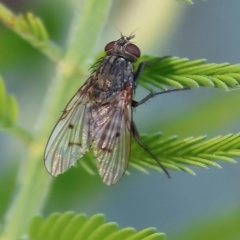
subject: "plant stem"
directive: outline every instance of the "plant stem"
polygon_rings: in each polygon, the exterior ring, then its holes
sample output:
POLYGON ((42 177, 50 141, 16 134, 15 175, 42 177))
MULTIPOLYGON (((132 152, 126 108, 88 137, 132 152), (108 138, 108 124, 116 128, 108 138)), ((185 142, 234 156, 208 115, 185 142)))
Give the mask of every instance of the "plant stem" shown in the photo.
POLYGON ((3 234, 0 238, 2 240, 17 240, 21 234, 26 233, 29 222, 34 215, 40 212, 43 206, 50 188, 52 180, 44 168, 43 163, 43 154, 45 145, 55 121, 56 114, 60 108, 62 101, 71 96, 66 91, 67 87, 74 78, 74 69, 77 69, 80 62, 85 62, 87 58, 91 57, 97 38, 100 34, 111 4, 110 0, 101 1, 95 0, 85 0, 81 1, 77 1, 75 9, 77 9, 76 15, 72 25, 71 32, 69 33, 70 39, 66 57, 56 68, 56 75, 53 80, 44 102, 37 127, 37 133, 29 148, 28 158, 23 161, 15 191, 14 197, 6 216, 5 228, 3 230, 3 234))
POLYGON ((17 138, 27 147, 29 146, 33 138, 29 132, 17 125, 9 128, 0 128, 1 133, 2 132, 5 132, 11 134, 17 138))

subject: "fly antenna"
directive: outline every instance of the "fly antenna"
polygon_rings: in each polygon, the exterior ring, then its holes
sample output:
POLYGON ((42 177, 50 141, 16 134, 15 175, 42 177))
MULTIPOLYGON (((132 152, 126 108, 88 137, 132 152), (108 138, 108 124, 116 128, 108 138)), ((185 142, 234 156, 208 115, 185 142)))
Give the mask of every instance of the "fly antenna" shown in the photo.
POLYGON ((134 38, 135 36, 133 33, 137 31, 139 28, 140 30, 140 27, 136 29, 129 35, 130 36, 126 39, 130 40, 134 38))
POLYGON ((113 24, 115 28, 119 31, 121 38, 124 37, 124 36, 117 26, 114 24, 113 24))

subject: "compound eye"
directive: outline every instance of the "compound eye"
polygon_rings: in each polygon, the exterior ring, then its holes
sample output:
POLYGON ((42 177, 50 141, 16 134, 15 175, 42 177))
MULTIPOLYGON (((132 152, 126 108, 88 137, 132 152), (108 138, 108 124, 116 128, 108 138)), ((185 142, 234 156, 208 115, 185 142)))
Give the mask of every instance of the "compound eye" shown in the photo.
POLYGON ((114 45, 116 42, 117 41, 111 41, 113 42, 109 42, 105 47, 105 52, 106 52, 113 49, 114 45))
POLYGON ((125 51, 126 51, 132 55, 138 58, 140 57, 141 53, 139 48, 135 45, 131 43, 127 44, 127 46, 125 47, 125 51))

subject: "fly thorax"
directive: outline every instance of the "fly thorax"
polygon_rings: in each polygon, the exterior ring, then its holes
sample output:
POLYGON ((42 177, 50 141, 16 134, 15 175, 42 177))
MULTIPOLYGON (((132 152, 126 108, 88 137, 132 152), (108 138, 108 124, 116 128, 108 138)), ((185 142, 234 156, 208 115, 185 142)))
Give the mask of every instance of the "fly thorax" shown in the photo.
POLYGON ((128 61, 122 57, 116 56, 106 56, 99 65, 94 74, 93 79, 93 95, 94 101, 99 103, 107 102, 111 100, 112 95, 115 95, 116 93, 125 89, 128 84, 133 85, 133 66, 132 62, 128 61))

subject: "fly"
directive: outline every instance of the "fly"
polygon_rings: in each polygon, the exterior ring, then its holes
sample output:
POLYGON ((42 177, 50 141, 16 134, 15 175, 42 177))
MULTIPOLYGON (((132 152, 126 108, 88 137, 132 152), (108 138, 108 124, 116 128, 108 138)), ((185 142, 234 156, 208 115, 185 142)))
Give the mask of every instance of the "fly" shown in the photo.
POLYGON ((130 156, 131 144, 131 134, 135 138, 138 143, 159 165, 169 178, 170 176, 168 172, 156 156, 152 153, 148 147, 141 142, 137 129, 132 117, 132 109, 144 103, 148 100, 156 95, 168 92, 177 91, 182 89, 175 89, 157 93, 150 93, 145 98, 138 102, 134 101, 133 97, 136 87, 137 81, 146 64, 142 62, 134 73, 133 63, 137 61, 141 54, 140 49, 129 41, 135 37, 133 34, 128 37, 121 35, 120 39, 108 43, 105 47, 106 56, 98 61, 94 66, 91 75, 73 97, 64 110, 62 115, 52 132, 47 144, 45 151, 45 165, 47 170, 51 175, 56 176, 65 172, 92 147, 94 155, 96 159, 98 171, 103 181, 107 185, 112 185, 118 182, 124 174, 127 168, 130 156))

